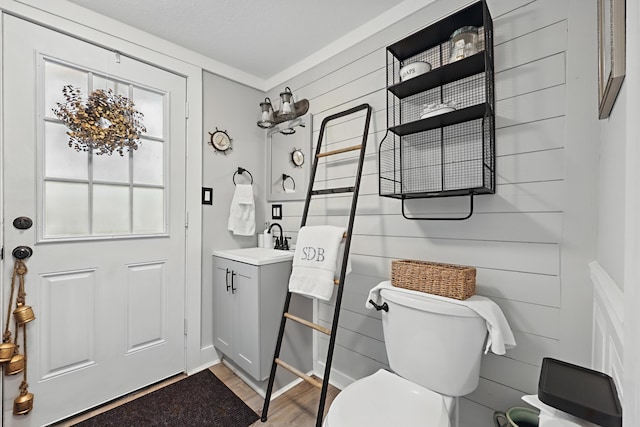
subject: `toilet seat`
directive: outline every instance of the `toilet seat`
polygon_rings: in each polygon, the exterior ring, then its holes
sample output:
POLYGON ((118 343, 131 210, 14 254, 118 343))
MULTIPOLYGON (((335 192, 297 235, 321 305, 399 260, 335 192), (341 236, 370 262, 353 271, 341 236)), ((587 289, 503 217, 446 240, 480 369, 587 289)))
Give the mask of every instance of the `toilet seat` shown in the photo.
POLYGON ((349 427, 363 425, 370 427, 411 426, 450 427, 449 414, 444 396, 409 381, 397 375, 382 369, 375 373, 353 383, 340 392, 333 401, 325 418, 324 427, 349 427))

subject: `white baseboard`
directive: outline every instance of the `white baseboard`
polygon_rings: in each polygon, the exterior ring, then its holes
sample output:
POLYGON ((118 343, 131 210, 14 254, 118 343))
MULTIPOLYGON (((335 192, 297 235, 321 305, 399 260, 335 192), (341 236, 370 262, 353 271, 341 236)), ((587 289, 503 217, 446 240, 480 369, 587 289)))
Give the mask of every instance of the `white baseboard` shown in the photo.
MULTIPOLYGON (((273 393, 270 400, 272 400, 283 394, 297 385, 303 382, 302 378, 298 378, 273 393)), ((307 375, 311 375, 311 372, 308 372, 307 375)))
POLYGON ((264 399, 266 392, 256 383, 246 375, 243 371, 236 367, 229 361, 223 358, 221 362, 235 374, 244 382, 258 394, 264 399))
POLYGON ((208 345, 200 349, 200 359, 201 365, 186 371, 187 375, 191 375, 221 362, 221 354, 217 351, 213 345, 208 345))
MULTIPOLYGON (((230 362, 223 358, 221 362, 233 372, 244 382, 251 388, 259 395, 264 399, 266 396, 266 391, 254 380, 246 375, 243 371, 235 366, 230 362)), ((303 381, 301 378, 297 378, 274 392, 273 391, 270 400, 272 400, 283 394, 287 391, 299 384, 303 381)), ((307 375, 311 375, 313 373, 308 371, 307 375)))
MULTIPOLYGON (((355 379, 333 368, 332 367, 330 375, 329 383, 340 390, 342 390, 352 383, 356 381, 355 379)), ((324 378, 324 371, 326 366, 324 362, 316 360, 314 360, 314 374, 320 378, 324 378)))
POLYGON ((217 364, 221 362, 220 359, 217 359, 199 366, 186 372, 188 376, 189 375, 192 375, 201 371, 209 368, 212 366, 217 364))

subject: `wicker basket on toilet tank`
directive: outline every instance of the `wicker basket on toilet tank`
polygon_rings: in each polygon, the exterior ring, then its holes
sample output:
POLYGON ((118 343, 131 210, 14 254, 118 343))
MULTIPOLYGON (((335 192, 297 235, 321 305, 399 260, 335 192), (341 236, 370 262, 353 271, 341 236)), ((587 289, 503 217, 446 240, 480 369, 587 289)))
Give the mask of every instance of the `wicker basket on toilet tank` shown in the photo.
POLYGON ((414 260, 394 260, 392 263, 392 285, 398 287, 428 293, 460 300, 464 300, 475 294, 476 269, 473 267, 414 260))

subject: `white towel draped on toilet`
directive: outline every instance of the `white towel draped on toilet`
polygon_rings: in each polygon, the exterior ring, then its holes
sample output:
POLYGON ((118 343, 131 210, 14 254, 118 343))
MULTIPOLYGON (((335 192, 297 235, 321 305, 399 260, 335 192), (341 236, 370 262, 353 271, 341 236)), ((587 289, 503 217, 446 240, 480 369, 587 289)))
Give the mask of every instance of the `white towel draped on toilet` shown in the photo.
MULTIPOLYGON (((488 332, 485 354, 490 350, 494 353, 500 355, 505 354, 506 350, 516 346, 516 342, 510 327, 500 307, 493 301, 488 298, 478 295, 474 295, 465 300, 459 300, 402 288, 402 291, 418 296, 431 298, 451 303, 465 306, 474 311, 481 317, 485 319, 488 332)), ((369 302, 371 300, 378 305, 382 305, 382 299, 380 293, 382 289, 400 289, 392 285, 390 281, 385 281, 380 283, 375 287, 371 289, 366 301, 365 307, 371 309, 375 307, 369 302)))
POLYGON ((230 207, 230 212, 228 222, 228 230, 232 231, 234 235, 250 236, 255 233, 255 208, 253 192, 253 187, 249 184, 237 184, 230 207))
POLYGON ((306 226, 301 228, 298 235, 289 284, 289 291, 327 301, 332 297, 334 286, 334 279, 337 269, 337 264, 342 265, 342 260, 340 248, 345 229, 338 227, 326 225, 322 226, 306 226))

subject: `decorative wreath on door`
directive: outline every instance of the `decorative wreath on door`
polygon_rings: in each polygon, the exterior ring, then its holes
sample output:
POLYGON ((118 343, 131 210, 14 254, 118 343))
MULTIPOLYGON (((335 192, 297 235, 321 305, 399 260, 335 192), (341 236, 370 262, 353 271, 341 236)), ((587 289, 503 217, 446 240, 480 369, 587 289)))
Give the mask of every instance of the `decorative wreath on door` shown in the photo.
POLYGON ((137 150, 140 143, 140 135, 147 131, 142 122, 143 114, 135 109, 135 105, 129 98, 114 94, 111 89, 105 90, 100 89, 93 91, 84 101, 80 89, 67 84, 62 91, 65 102, 57 103, 57 107, 53 109, 54 113, 68 128, 69 146, 77 151, 95 151, 97 155, 119 153, 122 157, 125 151, 137 150))

